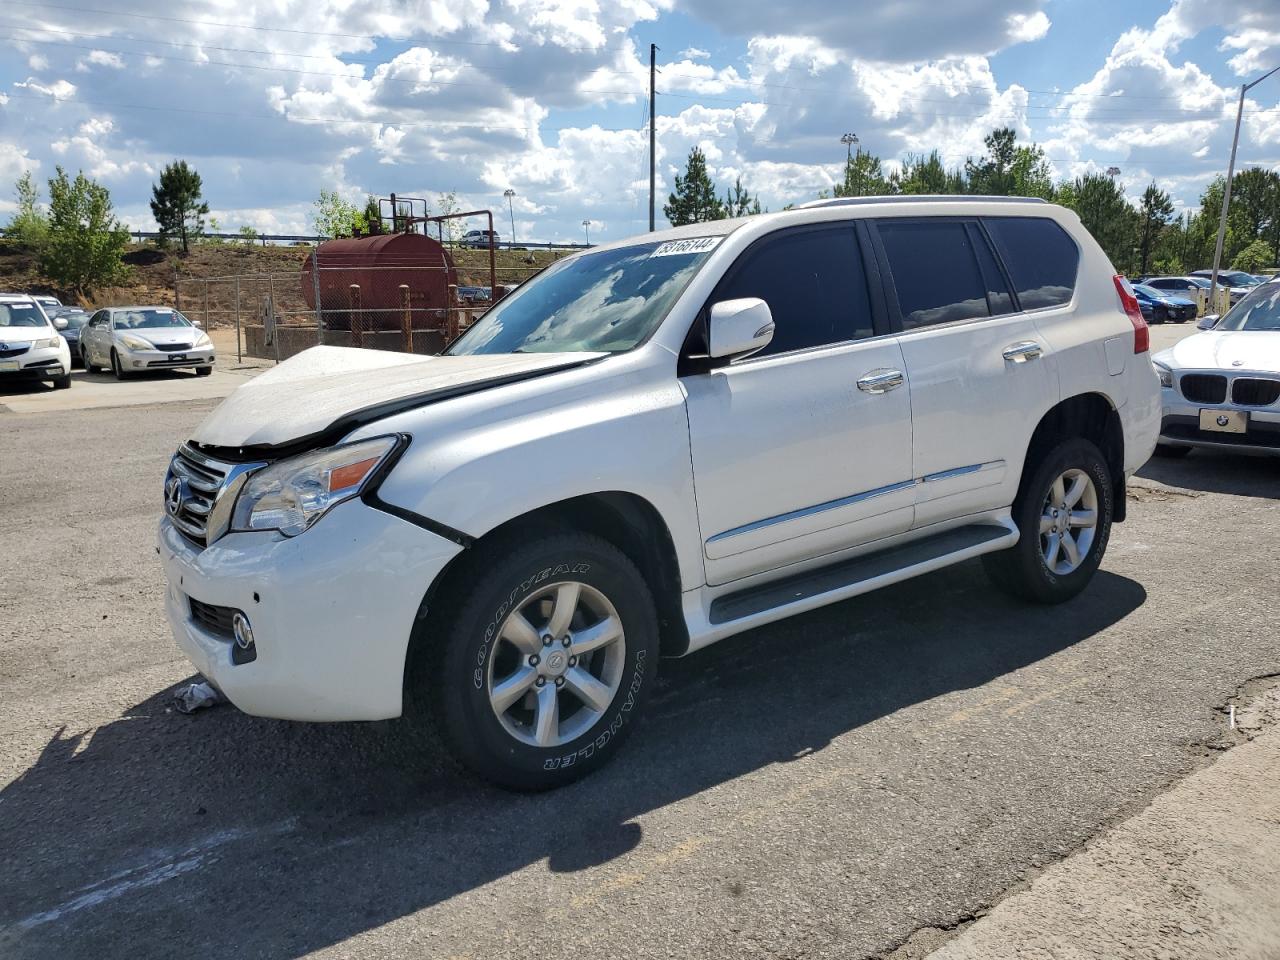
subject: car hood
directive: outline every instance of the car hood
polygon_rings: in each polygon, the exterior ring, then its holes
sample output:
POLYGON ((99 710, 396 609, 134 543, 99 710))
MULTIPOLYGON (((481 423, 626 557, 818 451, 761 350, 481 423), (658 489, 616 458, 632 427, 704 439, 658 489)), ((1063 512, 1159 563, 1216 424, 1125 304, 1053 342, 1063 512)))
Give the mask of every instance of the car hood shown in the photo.
POLYGON ((1175 295, 1162 295, 1154 299, 1161 304, 1181 307, 1196 306, 1195 302, 1189 299, 1175 295))
POLYGON ((1280 331, 1224 331, 1212 330, 1188 336, 1171 348, 1156 355, 1153 359, 1173 369, 1221 369, 1229 371, 1280 371, 1280 331))
POLYGON ((50 327, 45 328, 31 327, 0 327, 0 343, 6 344, 11 349, 29 345, 36 341, 50 339, 54 334, 59 332, 50 327))
POLYGON ((238 388, 196 428, 191 439, 200 445, 224 448, 271 448, 337 439, 363 423, 406 409, 583 364, 607 355, 596 353, 545 353, 454 356, 430 356, 344 347, 316 346, 298 354, 238 388))

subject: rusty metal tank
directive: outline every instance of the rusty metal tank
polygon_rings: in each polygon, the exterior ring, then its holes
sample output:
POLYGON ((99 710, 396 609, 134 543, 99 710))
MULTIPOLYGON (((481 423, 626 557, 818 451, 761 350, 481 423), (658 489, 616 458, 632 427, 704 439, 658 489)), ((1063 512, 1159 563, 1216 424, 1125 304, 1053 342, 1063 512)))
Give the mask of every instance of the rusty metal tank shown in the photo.
POLYGON ((446 327, 449 287, 457 284, 457 274, 449 253, 439 242, 422 234, 404 233, 325 241, 305 263, 300 276, 301 292, 309 308, 315 309, 317 288, 325 329, 351 330, 353 284, 360 285, 359 307, 363 329, 401 329, 401 284, 409 286, 412 325, 415 330, 441 329, 446 327), (318 255, 320 280, 313 278, 314 262, 318 255))

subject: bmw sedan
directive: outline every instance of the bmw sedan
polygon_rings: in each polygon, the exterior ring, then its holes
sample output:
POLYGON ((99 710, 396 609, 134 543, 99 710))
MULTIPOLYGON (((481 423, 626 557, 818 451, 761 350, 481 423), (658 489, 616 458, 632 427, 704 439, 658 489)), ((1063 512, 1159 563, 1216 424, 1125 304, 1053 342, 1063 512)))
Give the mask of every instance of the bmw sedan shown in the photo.
POLYGON ((1193 448, 1244 449, 1280 454, 1280 279, 1261 285, 1223 316, 1212 329, 1188 337, 1152 358, 1162 386, 1162 426, 1156 453, 1168 456, 1183 456, 1193 448))
POLYGON ((190 367, 200 376, 210 374, 215 357, 214 347, 208 335, 179 312, 169 307, 153 306, 111 307, 97 311, 81 331, 80 343, 86 369, 91 373, 108 366, 118 380, 135 373, 151 370, 190 367))
POLYGON ((1133 289, 1144 317, 1149 323, 1185 322, 1195 318, 1197 311, 1197 304, 1191 299, 1160 290, 1145 284, 1134 284, 1133 289))

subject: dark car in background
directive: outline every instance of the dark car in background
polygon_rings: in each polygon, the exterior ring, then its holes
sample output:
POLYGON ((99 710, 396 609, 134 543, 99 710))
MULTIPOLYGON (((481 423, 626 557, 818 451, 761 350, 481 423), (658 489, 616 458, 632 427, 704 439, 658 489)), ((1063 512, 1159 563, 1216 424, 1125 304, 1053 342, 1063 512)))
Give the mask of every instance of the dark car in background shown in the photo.
POLYGON ((72 363, 83 366, 83 355, 80 342, 80 336, 81 330, 89 320, 90 315, 87 311, 73 307, 59 307, 45 310, 53 320, 61 319, 66 321, 67 326, 58 330, 68 344, 70 350, 72 363))
POLYGON ((1144 317, 1149 323, 1184 322, 1195 319, 1197 312, 1197 304, 1193 300, 1158 289, 1146 284, 1133 284, 1133 291, 1144 317))

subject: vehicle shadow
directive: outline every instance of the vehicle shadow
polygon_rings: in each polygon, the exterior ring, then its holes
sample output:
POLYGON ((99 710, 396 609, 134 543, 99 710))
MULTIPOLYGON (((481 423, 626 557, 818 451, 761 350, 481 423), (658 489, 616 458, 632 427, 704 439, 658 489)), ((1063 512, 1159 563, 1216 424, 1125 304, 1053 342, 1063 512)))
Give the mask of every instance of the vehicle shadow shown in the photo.
POLYGON ((1147 594, 1137 582, 1106 572, 1064 609, 1019 605, 987 589, 979 564, 970 563, 734 638, 683 660, 665 661, 648 717, 616 762, 583 781, 553 793, 523 796, 490 788, 454 770, 433 738, 407 738, 402 723, 305 725, 251 718, 228 706, 187 717, 170 712, 171 690, 161 691, 87 735, 57 732, 34 763, 0 795, 0 953, 7 957, 150 955, 171 949, 184 957, 301 956, 465 893, 542 861, 554 872, 577 871, 628 855, 643 839, 638 817, 763 768, 823 750, 834 738, 914 704, 983 684, 1084 641, 1142 606, 1147 594))
POLYGON ((1280 457, 1252 454, 1238 454, 1214 450, 1193 450, 1183 458, 1152 457, 1135 475, 1171 486, 1207 492, 1253 497, 1280 499, 1280 457))

